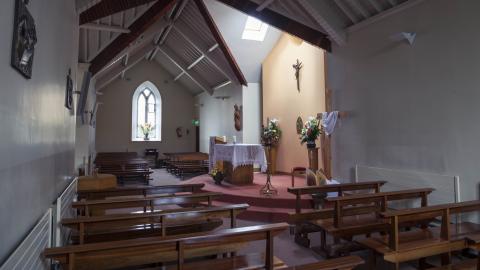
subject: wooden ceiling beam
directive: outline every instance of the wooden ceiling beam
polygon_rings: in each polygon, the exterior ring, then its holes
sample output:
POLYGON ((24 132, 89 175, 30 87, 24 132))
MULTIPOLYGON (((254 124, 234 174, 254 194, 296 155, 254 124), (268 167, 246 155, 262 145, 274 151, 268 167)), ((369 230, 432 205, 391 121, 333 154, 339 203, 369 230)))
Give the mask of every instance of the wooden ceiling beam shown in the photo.
POLYGON ((120 35, 113 41, 92 60, 89 71, 94 75, 104 68, 107 64, 139 37, 151 26, 168 12, 176 2, 176 0, 159 0, 153 5, 129 27, 130 33, 124 33, 120 35))
POLYGON ((382 6, 376 1, 378 0, 369 0, 369 1, 371 4, 375 9, 378 13, 382 12, 383 10, 382 6))
POLYGON ((103 24, 91 23, 87 23, 80 26, 81 29, 89 29, 103 31, 107 31, 113 33, 113 32, 120 33, 129 33, 130 31, 131 30, 118 26, 109 25, 103 24))
MULTIPOLYGON (((265 9, 260 12, 256 10, 259 6, 259 5, 249 0, 217 0, 223 3, 243 12, 285 32, 292 34, 306 41, 327 51, 331 52, 331 43, 326 34, 296 21, 292 20, 287 17, 273 11, 269 9, 265 9)), ((201 2, 201 0, 194 0, 197 2, 201 2)))
MULTIPOLYGON (((247 86, 247 82, 233 55, 227 45, 214 21, 205 4, 202 0, 193 0, 197 6, 200 13, 204 19, 209 29, 219 46, 227 60, 237 79, 240 84, 247 86)), ((255 4, 254 12, 257 7, 259 6, 255 4)), ((226 1, 229 2, 238 2, 236 1, 226 1)), ((249 2, 248 0, 244 2, 249 2)))
POLYGON ((346 45, 346 41, 347 37, 345 32, 342 26, 335 24, 331 18, 326 16, 325 12, 322 13, 323 10, 320 10, 311 4, 306 0, 297 0, 298 5, 302 10, 305 13, 317 23, 321 27, 326 31, 333 41, 335 41, 338 45, 342 46, 346 45))
POLYGON ((266 8, 274 2, 276 0, 265 0, 257 7, 256 11, 260 11, 259 12, 266 8))
POLYGON ((154 45, 150 43, 145 45, 144 47, 139 49, 136 53, 130 56, 126 54, 124 59, 121 63, 107 71, 105 75, 97 79, 96 85, 98 90, 102 89, 115 80, 118 76, 124 76, 124 73, 142 60, 145 59, 145 55, 153 49, 154 45))
POLYGON ((82 25, 123 11, 152 2, 157 0, 102 0, 102 1, 84 11, 80 15, 80 19, 79 24, 82 25))
POLYGON ((157 46, 159 51, 178 68, 181 72, 178 77, 182 75, 186 75, 187 76, 196 84, 203 90, 207 92, 211 95, 213 94, 214 90, 209 86, 207 82, 206 82, 200 77, 195 74, 197 73, 192 73, 192 71, 189 71, 185 63, 184 64, 179 56, 178 56, 173 52, 167 48, 159 46, 157 46))
POLYGON ((350 20, 353 24, 355 24, 359 22, 359 20, 356 15, 352 12, 346 4, 340 0, 334 0, 335 3, 341 10, 350 20))

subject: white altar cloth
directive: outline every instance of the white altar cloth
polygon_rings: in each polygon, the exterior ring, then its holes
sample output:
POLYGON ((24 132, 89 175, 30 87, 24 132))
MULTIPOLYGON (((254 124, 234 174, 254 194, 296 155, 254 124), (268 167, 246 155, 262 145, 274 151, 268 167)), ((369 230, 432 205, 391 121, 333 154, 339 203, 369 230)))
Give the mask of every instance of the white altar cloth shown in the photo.
POLYGON ((214 144, 213 158, 214 164, 218 161, 227 161, 231 163, 234 168, 244 165, 251 165, 258 164, 260 167, 262 172, 266 172, 267 168, 267 162, 265 152, 262 145, 257 144, 214 144))

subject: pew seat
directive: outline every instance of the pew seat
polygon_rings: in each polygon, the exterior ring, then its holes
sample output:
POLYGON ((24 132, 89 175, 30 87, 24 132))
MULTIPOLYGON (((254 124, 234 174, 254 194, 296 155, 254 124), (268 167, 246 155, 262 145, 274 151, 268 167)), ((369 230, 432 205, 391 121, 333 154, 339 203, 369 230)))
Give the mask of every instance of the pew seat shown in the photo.
POLYGON ((478 260, 476 259, 468 259, 457 262, 454 264, 453 264, 442 266, 431 268, 427 269, 430 270, 477 270, 477 264, 478 260))
POLYGON ((347 256, 343 257, 330 259, 318 262, 301 265, 288 267, 280 269, 284 270, 348 270, 353 269, 360 265, 364 264, 364 260, 357 256, 347 256))

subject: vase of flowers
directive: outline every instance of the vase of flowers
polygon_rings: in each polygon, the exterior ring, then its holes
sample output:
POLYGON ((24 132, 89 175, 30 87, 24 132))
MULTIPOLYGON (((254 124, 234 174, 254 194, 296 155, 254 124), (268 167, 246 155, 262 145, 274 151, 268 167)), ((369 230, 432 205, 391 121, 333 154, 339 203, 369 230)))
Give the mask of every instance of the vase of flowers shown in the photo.
POLYGON ((149 136, 152 131, 154 130, 154 126, 150 123, 144 123, 139 126, 141 130, 144 135, 144 140, 147 141, 149 140, 149 136))
POLYGON ((305 122, 304 126, 301 131, 300 137, 301 143, 302 144, 306 143, 308 149, 316 148, 316 144, 315 142, 322 133, 322 132, 319 119, 313 117, 309 117, 308 121, 305 122))
POLYGON ((322 133, 322 129, 321 128, 319 119, 313 117, 309 117, 301 131, 300 138, 302 144, 307 143, 307 148, 309 164, 309 168, 312 170, 318 170, 318 149, 315 142, 322 133))
POLYGON ((216 167, 214 167, 210 172, 209 174, 213 179, 217 185, 221 185, 222 180, 223 182, 224 177, 223 173, 216 167))
POLYGON ((277 147, 279 143, 281 136, 281 130, 279 126, 279 121, 276 119, 267 119, 267 126, 262 126, 261 141, 262 144, 265 148, 267 159, 268 165, 268 169, 270 173, 276 173, 276 165, 277 147))

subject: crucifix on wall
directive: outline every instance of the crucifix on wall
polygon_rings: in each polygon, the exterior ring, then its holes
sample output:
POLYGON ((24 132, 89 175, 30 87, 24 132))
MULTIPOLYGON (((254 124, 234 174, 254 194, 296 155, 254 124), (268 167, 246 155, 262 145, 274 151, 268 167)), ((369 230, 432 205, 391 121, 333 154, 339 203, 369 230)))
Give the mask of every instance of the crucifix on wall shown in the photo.
POLYGON ((297 63, 291 66, 295 69, 295 76, 297 83, 297 89, 300 93, 300 71, 303 66, 302 62, 300 62, 297 58, 296 62, 297 63))

